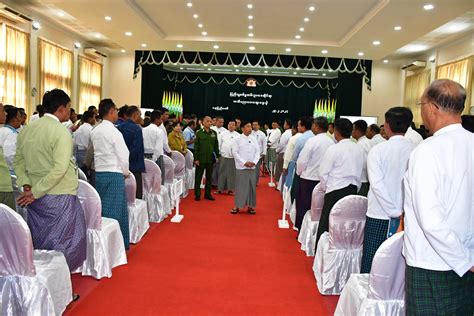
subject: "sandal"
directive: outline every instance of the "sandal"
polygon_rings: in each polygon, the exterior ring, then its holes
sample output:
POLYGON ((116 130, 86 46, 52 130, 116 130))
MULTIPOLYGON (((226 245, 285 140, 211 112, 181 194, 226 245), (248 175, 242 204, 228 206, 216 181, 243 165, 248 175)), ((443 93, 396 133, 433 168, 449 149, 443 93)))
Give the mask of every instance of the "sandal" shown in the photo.
POLYGON ((234 195, 234 192, 231 190, 229 190, 228 193, 228 195, 234 195))
POLYGON ((231 214, 235 214, 239 213, 239 209, 237 208, 233 208, 230 212, 231 214))
POLYGON ((256 211, 254 209, 250 208, 248 208, 248 213, 254 215, 256 214, 256 211))

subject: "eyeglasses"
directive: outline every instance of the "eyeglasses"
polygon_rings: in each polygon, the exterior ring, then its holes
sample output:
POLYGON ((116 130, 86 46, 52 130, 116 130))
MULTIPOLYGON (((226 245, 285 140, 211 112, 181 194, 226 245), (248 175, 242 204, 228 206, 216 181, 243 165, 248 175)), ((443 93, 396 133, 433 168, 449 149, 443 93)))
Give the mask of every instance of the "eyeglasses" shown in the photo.
POLYGON ((417 101, 416 106, 420 107, 425 104, 433 104, 438 110, 439 108, 439 106, 435 103, 431 101, 429 102, 420 102, 422 101, 418 102, 417 101))

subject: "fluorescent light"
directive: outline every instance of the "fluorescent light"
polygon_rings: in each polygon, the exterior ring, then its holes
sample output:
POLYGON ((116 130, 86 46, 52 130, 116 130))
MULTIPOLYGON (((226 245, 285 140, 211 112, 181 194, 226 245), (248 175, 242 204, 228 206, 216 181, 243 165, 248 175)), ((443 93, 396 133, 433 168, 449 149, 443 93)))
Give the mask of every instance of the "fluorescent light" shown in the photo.
POLYGON ((390 61, 386 59, 382 61, 384 62, 382 63, 386 63, 385 64, 389 62, 390 61))
POLYGON ((381 44, 381 42, 377 40, 375 41, 373 41, 373 45, 377 46, 381 44))
POLYGON ((201 34, 204 36, 207 36, 209 34, 205 31, 204 30, 201 34))
POLYGON ((324 54, 328 54, 328 50, 322 50, 321 53, 324 54))
POLYGON ((219 49, 219 46, 218 45, 214 45, 213 48, 215 49, 219 49))
POLYGON ((248 4, 247 7, 248 9, 252 9, 253 7, 253 5, 252 4, 248 4))
POLYGON ((177 48, 183 48, 183 45, 181 44, 177 44, 177 48))
POLYGON ((132 32, 128 31, 124 33, 126 34, 124 35, 128 36, 132 36, 133 35, 132 32))
POLYGON ((434 9, 434 5, 432 4, 427 4, 423 6, 423 9, 427 11, 434 9))
POLYGON ((249 30, 252 30, 253 28, 252 24, 251 26, 250 24, 248 27, 249 30))
POLYGON ((314 6, 310 6, 309 9, 309 11, 315 11, 315 7, 314 6))
POLYGON ((273 71, 272 74, 289 74, 289 72, 279 71, 273 71))
POLYGON ((204 67, 207 67, 209 65, 207 64, 203 64, 204 67))
POLYGON ((364 53, 363 52, 359 52, 358 55, 359 56, 364 56, 364 53))
POLYGON ((300 32, 304 32, 305 29, 302 27, 300 27, 299 30, 300 32))
POLYGON ((330 73, 334 72, 334 70, 330 69, 329 70, 330 73))
POLYGON ((225 72, 229 72, 233 70, 231 69, 215 69, 215 71, 225 72))
POLYGON ((185 68, 181 67, 180 66, 180 70, 183 70, 185 68))
POLYGON ((249 37, 253 37, 255 35, 253 33, 249 33, 248 35, 249 37))
POLYGON ((239 67, 237 65, 233 65, 234 69, 235 68, 239 67))
POLYGON ((293 72, 294 75, 298 74, 296 73, 298 72, 293 72))
POLYGON ((300 67, 297 67, 296 70, 300 70, 300 67))
POLYGON ((113 19, 109 16, 106 16, 104 17, 106 21, 110 21, 113 19))
POLYGON ((236 72, 240 72, 240 70, 238 69, 235 70, 236 72))
POLYGON ((301 39, 301 36, 300 35, 296 35, 295 38, 296 39, 301 39))
POLYGON ((199 68, 186 68, 186 70, 197 71, 202 71, 205 69, 199 68))
POLYGON ((193 18, 195 19, 199 18, 199 15, 197 14, 193 14, 193 18))
POLYGON ((304 22, 309 22, 309 18, 307 17, 305 17, 304 20, 304 22))
POLYGON ((318 74, 316 73, 299 73, 302 75, 314 76, 318 76, 318 74))
POLYGON ((255 47, 254 46, 251 46, 250 45, 249 50, 254 51, 255 49, 255 47))
POLYGON ((124 53, 127 51, 125 49, 121 49, 121 52, 124 53))
POLYGON ((211 71, 213 69, 209 68, 208 67, 208 71, 211 71))
POLYGON ((256 70, 248 70, 245 72, 252 73, 260 73, 260 71, 256 70))
POLYGON ((269 72, 265 70, 264 73, 267 74, 269 72))
POLYGON ((188 2, 187 5, 187 7, 191 7, 194 5, 190 2, 188 2))
POLYGON ((199 29, 200 28, 203 28, 203 24, 199 23, 201 24, 198 24, 199 29))
POLYGON ((147 44, 143 43, 142 45, 141 43, 141 47, 147 47, 147 44))
POLYGON ((403 28, 400 26, 395 26, 394 29, 395 31, 399 31, 403 28))
POLYGON ((286 48, 285 51, 287 52, 291 52, 291 48, 286 48))
POLYGON ((253 18, 252 14, 251 16, 250 14, 248 17, 249 20, 252 20, 253 18))
POLYGON ((323 73, 322 76, 326 76, 326 73, 323 73))
POLYGON ((39 30, 41 28, 41 24, 39 22, 35 21, 32 23, 32 28, 35 30, 39 30))

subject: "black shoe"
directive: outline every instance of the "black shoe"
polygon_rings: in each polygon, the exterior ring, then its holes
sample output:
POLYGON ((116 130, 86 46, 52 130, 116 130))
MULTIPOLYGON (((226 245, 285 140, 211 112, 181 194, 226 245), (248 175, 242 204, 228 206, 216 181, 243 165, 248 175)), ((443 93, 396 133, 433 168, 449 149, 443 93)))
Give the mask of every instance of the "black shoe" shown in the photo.
POLYGON ((195 196, 195 201, 200 201, 200 196, 195 196))
POLYGON ((239 213, 239 209, 237 208, 233 208, 230 212, 231 214, 235 214, 239 213))
POLYGON ((254 215, 256 214, 256 211, 254 209, 250 208, 248 208, 248 213, 254 215))
POLYGON ((205 199, 208 200, 214 201, 216 199, 212 196, 205 196, 205 199))

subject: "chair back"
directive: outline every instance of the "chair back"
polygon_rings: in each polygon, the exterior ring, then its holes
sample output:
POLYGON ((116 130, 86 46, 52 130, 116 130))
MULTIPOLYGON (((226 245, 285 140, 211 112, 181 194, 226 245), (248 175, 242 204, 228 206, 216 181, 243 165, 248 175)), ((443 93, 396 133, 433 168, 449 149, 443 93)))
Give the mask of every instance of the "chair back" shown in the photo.
POLYGON ((77 169, 78 171, 78 178, 81 180, 88 181, 86 174, 79 168, 77 169))
POLYGON ((0 277, 11 275, 34 276, 36 275, 35 268, 33 261, 33 245, 30 231, 26 223, 20 215, 4 204, 0 204, 0 277))
POLYGON ((145 165, 146 173, 142 173, 143 193, 154 193, 159 194, 161 191, 161 171, 158 165, 153 161, 149 159, 145 159, 145 165))
POLYGON ((354 195, 349 195, 339 200, 332 208, 329 218, 329 248, 338 249, 360 249, 363 244, 364 232, 367 208, 367 198, 362 196, 354 195))
POLYGON ((193 153, 189 150, 188 150, 185 156, 185 161, 186 169, 193 169, 194 165, 194 157, 193 153))
POLYGON ((85 215, 86 225, 88 229, 101 230, 102 218, 102 209, 101 200, 99 195, 95 189, 87 182, 83 180, 79 180, 77 195, 78 197, 85 215))
POLYGON ((312 194, 310 214, 311 214, 311 220, 313 221, 317 221, 319 222, 322 210, 324 203, 324 199, 325 193, 321 188, 320 184, 318 183, 313 190, 312 194))
POLYGON ((173 182, 175 171, 175 164, 171 158, 166 155, 163 155, 163 160, 165 167, 165 169, 164 182, 168 184, 172 184, 173 182))
POLYGON ((126 193, 127 203, 131 204, 135 204, 136 196, 136 179, 132 172, 126 179, 125 177, 125 189, 126 193))
POLYGON ((404 232, 399 232, 386 240, 378 249, 374 257, 371 270, 369 277, 369 287, 368 298, 378 300, 404 300, 405 294, 405 271, 406 265, 404 257, 402 256, 403 240, 404 232))
POLYGON ((175 164, 174 175, 175 178, 183 178, 185 174, 186 168, 186 163, 185 158, 180 152, 176 151, 172 151, 171 154, 171 158, 175 164))

